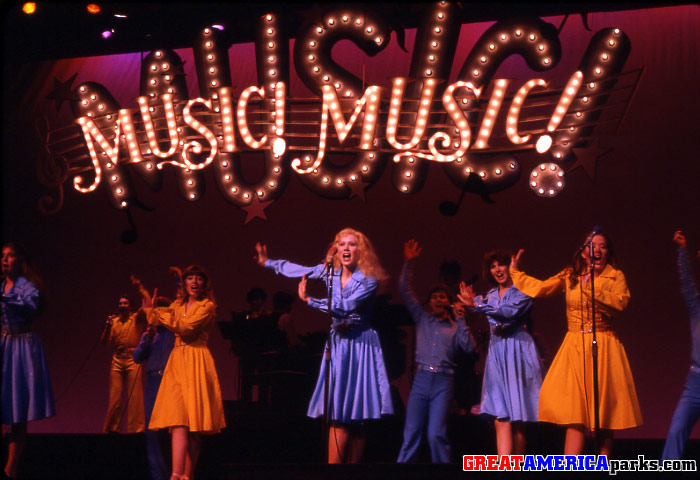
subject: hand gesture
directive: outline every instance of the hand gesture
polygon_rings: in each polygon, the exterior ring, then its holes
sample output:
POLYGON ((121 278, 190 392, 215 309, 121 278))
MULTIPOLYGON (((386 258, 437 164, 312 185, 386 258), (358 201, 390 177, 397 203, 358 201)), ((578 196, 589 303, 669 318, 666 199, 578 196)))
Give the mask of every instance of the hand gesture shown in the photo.
POLYGON ((452 306, 453 312, 455 318, 464 318, 465 314, 465 306, 463 303, 459 302, 455 302, 452 306))
POLYGON ((269 257, 268 256, 267 249, 266 245, 257 242, 255 246, 256 252, 255 260, 260 266, 264 266, 269 257))
POLYGON ((404 257, 406 261, 415 259, 421 254, 422 248, 419 244, 415 239, 411 239, 404 243, 404 257))
POLYGON ((106 327, 108 327, 108 328, 112 326, 114 321, 117 317, 117 315, 109 315, 106 321, 106 327))
POLYGON ((471 285, 467 286, 464 282, 460 282, 460 292, 456 297, 465 305, 471 307, 475 307, 474 294, 473 289, 471 285))
POLYGON ((677 246, 682 248, 686 248, 687 245, 685 236, 683 234, 681 230, 675 232, 673 236, 673 240, 677 246))
POLYGON ((516 255, 511 256, 511 259, 510 268, 515 270, 519 270, 520 268, 520 258, 522 254, 524 251, 524 249, 519 249, 516 255))
POLYGON ((298 285, 298 294, 300 299, 306 303, 308 303, 309 296, 308 295, 306 291, 307 280, 305 275, 304 275, 298 285))
POLYGON ((154 289, 154 292, 152 298, 147 298, 147 297, 142 299, 142 307, 143 309, 152 308, 156 305, 157 295, 157 289, 154 289))

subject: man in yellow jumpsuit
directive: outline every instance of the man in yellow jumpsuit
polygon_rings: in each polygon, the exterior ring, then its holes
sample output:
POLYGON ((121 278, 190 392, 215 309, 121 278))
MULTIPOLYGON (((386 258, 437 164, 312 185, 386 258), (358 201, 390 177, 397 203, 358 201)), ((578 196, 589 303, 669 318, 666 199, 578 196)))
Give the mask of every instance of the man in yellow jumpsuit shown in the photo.
MULTIPOLYGON (((146 325, 146 318, 141 308, 136 312, 132 311, 129 299, 125 296, 119 298, 118 314, 110 316, 107 321, 101 339, 102 343, 111 345, 114 349, 110 374, 110 384, 109 405, 103 430, 107 432, 120 432, 121 420, 123 412, 122 403, 123 395, 127 396, 128 419, 126 433, 144 432, 144 420, 143 386, 140 366, 133 361, 133 351, 138 344, 146 325)), ((132 277, 132 282, 141 289, 140 282, 132 277)))

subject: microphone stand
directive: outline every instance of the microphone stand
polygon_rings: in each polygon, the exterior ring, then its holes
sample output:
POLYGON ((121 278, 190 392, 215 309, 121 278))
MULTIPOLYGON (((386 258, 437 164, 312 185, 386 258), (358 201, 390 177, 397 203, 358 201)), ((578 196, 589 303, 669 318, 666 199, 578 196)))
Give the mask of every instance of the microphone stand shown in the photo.
POLYGON ((595 292, 594 279, 595 263, 593 241, 589 242, 589 255, 591 270, 590 269, 591 303, 592 325, 591 329, 592 337, 592 357, 593 379, 594 415, 594 426, 595 430, 594 439, 594 451, 597 456, 599 451, 600 441, 600 418, 599 396, 598 363, 598 347, 596 334, 595 301, 595 292))
MULTIPOLYGON (((324 431, 328 433, 327 438, 328 444, 330 444, 330 421, 331 423, 330 409, 331 393, 329 388, 332 364, 331 366, 332 332, 333 317, 332 314, 332 308, 334 265, 332 260, 327 264, 328 274, 327 280, 329 332, 324 354, 324 365, 326 373, 324 380, 324 393, 323 397, 324 411, 324 431)), ((329 448, 324 449, 327 464, 329 460, 329 448)))

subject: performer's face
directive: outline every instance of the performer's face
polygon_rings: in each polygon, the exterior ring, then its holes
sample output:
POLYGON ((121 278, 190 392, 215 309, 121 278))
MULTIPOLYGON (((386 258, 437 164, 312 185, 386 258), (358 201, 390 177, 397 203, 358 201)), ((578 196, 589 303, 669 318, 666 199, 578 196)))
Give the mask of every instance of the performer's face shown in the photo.
POLYGON ((119 312, 125 312, 129 311, 130 307, 130 303, 129 299, 123 297, 119 299, 118 308, 119 312))
POLYGON ((446 313, 449 306, 449 298, 447 294, 442 290, 436 290, 431 294, 429 303, 433 314, 437 316, 442 316, 446 313))
POLYGON ((490 272, 492 276, 496 282, 499 286, 507 286, 510 282, 509 265, 502 264, 497 261, 493 261, 490 267, 490 272))
POLYGON ((205 280, 202 275, 191 275, 185 278, 185 286, 188 296, 195 299, 200 297, 204 292, 205 280))
POLYGON ((4 247, 2 250, 2 273, 6 275, 17 274, 20 268, 20 263, 17 256, 15 251, 9 247, 4 247))
MULTIPOLYGON (((601 272, 607 264, 608 258, 608 247, 605 238, 601 235, 595 235, 592 240, 594 263, 594 268, 596 272, 601 272)), ((585 248, 581 254, 585 259, 589 269, 590 267, 589 249, 585 248)))
POLYGON ((359 260, 358 238, 354 235, 348 235, 341 237, 341 238, 338 244, 338 251, 337 255, 339 255, 341 264, 345 267, 352 269, 356 267, 359 260))

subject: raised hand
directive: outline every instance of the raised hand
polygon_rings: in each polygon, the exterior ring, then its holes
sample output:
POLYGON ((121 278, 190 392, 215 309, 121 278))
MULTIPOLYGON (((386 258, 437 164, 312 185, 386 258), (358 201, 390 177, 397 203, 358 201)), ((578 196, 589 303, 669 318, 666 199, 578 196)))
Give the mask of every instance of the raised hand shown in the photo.
POLYGON ((255 260, 260 266, 264 266, 269 257, 268 256, 267 249, 266 245, 257 242, 255 246, 256 252, 255 260))
POLYGON ((404 243, 404 256, 405 260, 412 260, 418 257, 422 253, 422 248, 419 244, 415 239, 411 239, 404 243))
POLYGON ((685 248, 687 247, 686 239, 683 233, 680 230, 675 232, 673 236, 673 240, 676 244, 678 247, 685 248))
POLYGON ((465 305, 471 307, 475 307, 474 296, 474 292, 472 286, 468 286, 462 281, 459 286, 460 286, 460 292, 456 297, 465 305))
POLYGON ((309 296, 308 295, 306 291, 307 280, 305 275, 303 275, 301 280, 298 285, 298 295, 300 299, 306 303, 308 303, 309 296))
POLYGON ((520 258, 524 251, 524 249, 519 249, 516 255, 511 256, 511 260, 510 267, 512 269, 519 270, 520 268, 520 258))

